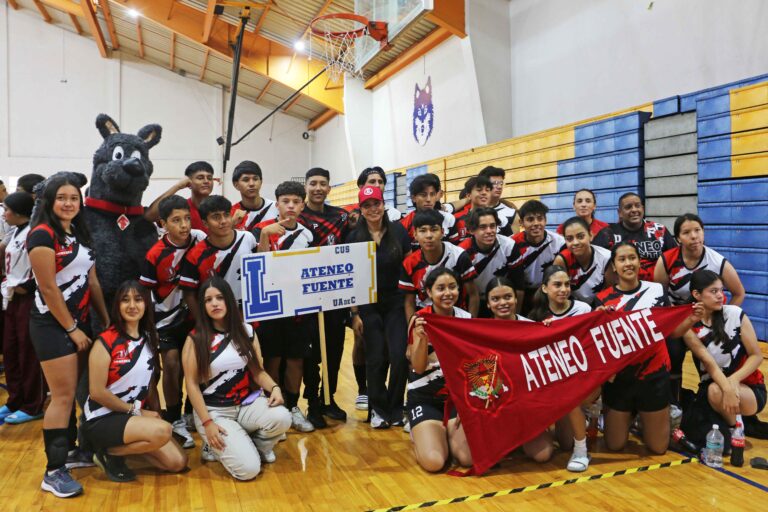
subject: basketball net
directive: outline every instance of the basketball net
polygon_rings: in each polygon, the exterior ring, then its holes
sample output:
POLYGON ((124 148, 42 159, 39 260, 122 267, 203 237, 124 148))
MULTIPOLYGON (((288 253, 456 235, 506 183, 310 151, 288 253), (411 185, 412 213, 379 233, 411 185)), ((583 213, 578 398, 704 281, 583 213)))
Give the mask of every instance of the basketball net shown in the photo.
MULTIPOLYGON (((378 22, 371 22, 363 16, 351 13, 337 13, 317 17, 310 24, 312 34, 322 40, 324 60, 328 63, 327 71, 331 80, 338 83, 345 73, 360 79, 363 75, 363 70, 356 65, 356 55, 355 48, 356 44, 364 42, 363 38, 370 37, 381 44, 382 42, 386 43, 387 32, 386 23, 378 22)), ((312 37, 310 37, 310 54, 312 54, 312 37)))

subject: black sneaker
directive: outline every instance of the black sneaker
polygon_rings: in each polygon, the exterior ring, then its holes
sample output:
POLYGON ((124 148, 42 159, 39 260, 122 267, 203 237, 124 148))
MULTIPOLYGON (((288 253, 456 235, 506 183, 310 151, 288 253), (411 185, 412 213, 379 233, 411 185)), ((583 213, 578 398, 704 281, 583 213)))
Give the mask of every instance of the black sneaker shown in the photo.
POLYGON ((339 421, 346 422, 347 418, 347 413, 337 405, 335 401, 331 399, 331 403, 327 405, 322 404, 321 406, 322 414, 334 420, 339 421))
POLYGON ((768 439, 768 422, 761 421, 756 415, 743 417, 745 434, 746 436, 761 439, 768 439))
POLYGON ((68 454, 65 465, 67 469, 74 469, 92 467, 95 465, 93 461, 93 454, 77 446, 75 449, 71 450, 68 454))
POLYGON ((110 480, 115 482, 122 483, 136 480, 136 476, 126 465, 123 457, 113 456, 103 453, 96 453, 94 456, 94 461, 105 473, 110 480))
POLYGON ((328 427, 326 420, 323 416, 321 408, 319 402, 314 402, 309 405, 307 412, 306 418, 316 429, 320 429, 328 427))

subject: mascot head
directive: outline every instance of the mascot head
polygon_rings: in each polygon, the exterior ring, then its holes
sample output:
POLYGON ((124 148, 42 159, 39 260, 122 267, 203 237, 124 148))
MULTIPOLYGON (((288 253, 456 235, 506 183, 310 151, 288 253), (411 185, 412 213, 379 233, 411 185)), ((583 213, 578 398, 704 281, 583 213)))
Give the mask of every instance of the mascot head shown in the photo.
POLYGON ((91 184, 88 195, 94 198, 110 201, 124 206, 140 205, 143 193, 146 189, 153 171, 153 166, 148 154, 149 150, 160 141, 162 129, 159 125, 151 124, 142 128, 137 135, 121 133, 117 124, 107 114, 99 114, 96 120, 96 126, 104 139, 103 143, 94 154, 91 184))

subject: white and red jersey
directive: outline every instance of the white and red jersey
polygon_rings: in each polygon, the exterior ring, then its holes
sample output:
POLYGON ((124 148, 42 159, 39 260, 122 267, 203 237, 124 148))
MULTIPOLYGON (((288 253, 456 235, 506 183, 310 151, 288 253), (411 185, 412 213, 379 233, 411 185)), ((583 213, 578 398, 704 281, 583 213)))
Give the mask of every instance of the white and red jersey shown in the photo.
MULTIPOLYGON (((120 334, 113 325, 100 335, 96 341, 103 344, 111 358, 107 377, 106 388, 118 398, 129 404, 137 401, 143 404, 149 392, 150 384, 156 368, 156 359, 145 334, 136 339, 120 334)), ((84 410, 85 418, 89 421, 115 412, 100 404, 89 396, 85 403, 84 410)))
POLYGON ((251 209, 245 206, 240 201, 232 206, 231 213, 233 215, 238 211, 245 211, 244 217, 235 225, 235 229, 248 231, 252 231, 259 223, 269 220, 274 219, 278 217, 278 211, 274 201, 262 198, 263 203, 261 208, 255 209, 251 209))
MULTIPOLYGON (((27 237, 27 251, 31 252, 35 247, 47 247, 53 250, 55 255, 55 281, 61 292, 71 315, 76 321, 85 321, 88 315, 90 302, 89 273, 95 262, 92 249, 82 244, 73 236, 66 236, 64 243, 59 242, 51 226, 40 224, 31 229, 27 237)), ((41 315, 51 314, 38 288, 35 293, 35 309, 41 315)))
POLYGON ((497 230, 499 234, 509 237, 513 235, 513 224, 517 213, 515 209, 508 206, 501 202, 499 202, 494 208, 499 218, 499 224, 497 230))
POLYGON ((17 287, 23 287, 31 289, 34 284, 30 262, 26 247, 26 242, 27 236, 30 230, 29 224, 12 227, 6 236, 5 241, 6 245, 5 254, 5 277, 2 283, 3 309, 7 308, 7 303, 10 296, 10 289, 17 287))
POLYGON ((577 300, 571 300, 571 304, 567 310, 562 313, 558 314, 553 313, 550 309, 547 319, 559 320, 560 319, 567 318, 584 314, 592 312, 592 308, 587 304, 581 301, 577 300))
MULTIPOLYGON (((443 219, 442 227, 443 231, 443 240, 454 244, 458 243, 458 236, 455 227, 456 220, 454 216, 442 210, 436 210, 442 215, 443 219)), ((413 225, 413 221, 416 210, 413 210, 398 220, 406 230, 411 242, 411 248, 414 252, 419 249, 419 245, 415 238, 415 229, 413 225)))
MULTIPOLYGON (((286 228, 283 235, 269 235, 270 251, 278 251, 292 249, 302 249, 312 247, 315 241, 315 235, 311 230, 301 223, 297 221, 296 227, 292 229, 286 228)), ((259 223, 252 232, 258 244, 262 229, 277 222, 277 218, 259 223)))
POLYGON ((517 270, 522 272, 526 288, 530 289, 539 287, 542 283, 544 268, 550 265, 555 257, 565 244, 564 238, 559 234, 546 230, 542 241, 535 245, 527 241, 524 232, 517 233, 512 238, 515 244, 511 266, 511 270, 517 270))
POLYGON ((142 265, 140 280, 141 284, 151 290, 153 295, 156 327, 158 331, 178 325, 186 319, 182 290, 179 285, 179 272, 183 258, 190 249, 207 236, 203 231, 192 229, 190 233, 190 239, 187 245, 181 247, 174 245, 166 234, 159 239, 148 252, 142 265))
POLYGON ((582 267, 573 254, 570 249, 564 249, 558 254, 564 259, 570 280, 571 291, 584 299, 590 299, 605 286, 605 271, 610 262, 611 252, 603 247, 592 245, 592 255, 589 263, 586 268, 582 267))
MULTIPOLYGON (((250 371, 247 367, 247 359, 239 354, 228 333, 216 333, 210 343, 210 378, 207 383, 201 383, 200 386, 206 406, 223 407, 238 405, 250 394, 250 386, 252 378, 250 371)), ((253 337, 253 328, 245 323, 246 331, 250 339, 253 337)))
MULTIPOLYGON (((727 378, 744 365, 748 357, 746 350, 741 340, 741 326, 745 314, 740 307, 732 305, 724 305, 722 310, 724 321, 725 339, 715 343, 711 327, 701 322, 697 322, 692 329, 720 368, 727 378)), ((746 385, 757 385, 764 384, 764 378, 761 370, 757 369, 740 382, 746 385)), ((701 361, 694 359, 702 382, 711 380, 711 376, 707 373, 705 365, 701 361)))
MULTIPOLYGON (((450 243, 442 242, 443 252, 437 263, 431 264, 425 259, 421 249, 413 252, 404 259, 398 287, 405 292, 416 294, 416 307, 421 308, 431 305, 432 301, 428 296, 424 284, 424 280, 431 270, 438 267, 446 267, 454 270, 459 276, 463 283, 474 280, 477 274, 470 257, 464 250, 450 243)), ((458 304, 463 305, 466 299, 463 289, 458 304)))
MULTIPOLYGON (((441 399, 440 395, 445 387, 444 375, 432 344, 428 342, 427 349, 427 366, 423 373, 416 373, 412 368, 409 371, 409 381, 407 385, 408 397, 408 402, 417 402, 423 400, 430 400, 441 399)), ((471 318, 471 315, 466 311, 457 307, 453 307, 453 316, 457 318, 471 318)), ((420 316, 426 313, 434 313, 431 305, 417 311, 416 315, 420 316)), ((412 328, 409 332, 408 344, 413 345, 412 328)))
POLYGON ((668 276, 669 281, 668 290, 670 301, 675 305, 683 304, 689 301, 691 295, 690 288, 690 282, 693 272, 704 269, 713 271, 721 276, 726 262, 726 258, 716 251, 710 248, 704 247, 702 255, 699 261, 691 268, 687 267, 684 261, 681 247, 676 247, 663 253, 663 264, 668 276))
POLYGON ((512 261, 512 254, 515 243, 511 238, 504 236, 497 236, 494 245, 489 251, 485 252, 481 251, 475 240, 474 235, 459 243, 458 247, 465 250, 469 256, 477 273, 476 282, 480 295, 484 296, 485 290, 489 282, 496 276, 502 276, 507 277, 510 273, 510 265, 512 261))

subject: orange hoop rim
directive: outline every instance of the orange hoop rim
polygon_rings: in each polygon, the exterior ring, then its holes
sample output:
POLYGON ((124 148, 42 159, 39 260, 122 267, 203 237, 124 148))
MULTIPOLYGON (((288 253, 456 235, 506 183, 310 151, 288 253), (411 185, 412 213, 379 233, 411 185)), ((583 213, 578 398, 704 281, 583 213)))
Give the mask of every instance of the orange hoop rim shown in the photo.
POLYGON ((378 41, 386 40, 387 36, 387 22, 375 21, 371 22, 367 17, 354 13, 348 13, 342 12, 322 15, 315 18, 310 22, 310 30, 315 35, 321 37, 337 39, 358 38, 368 35, 378 41), (357 29, 348 31, 328 31, 319 29, 314 26, 319 21, 339 19, 347 20, 359 23, 361 27, 357 29))

